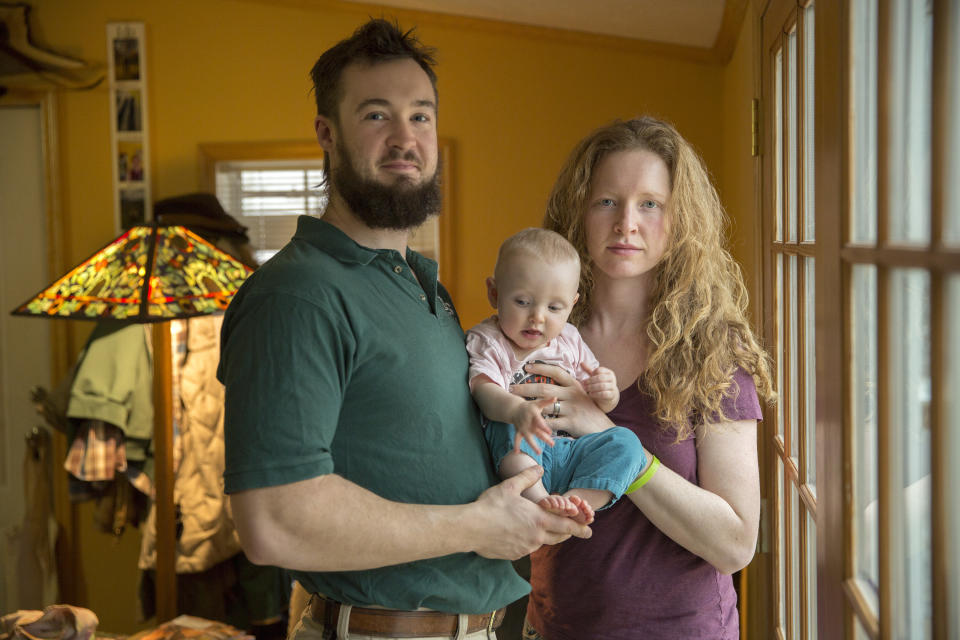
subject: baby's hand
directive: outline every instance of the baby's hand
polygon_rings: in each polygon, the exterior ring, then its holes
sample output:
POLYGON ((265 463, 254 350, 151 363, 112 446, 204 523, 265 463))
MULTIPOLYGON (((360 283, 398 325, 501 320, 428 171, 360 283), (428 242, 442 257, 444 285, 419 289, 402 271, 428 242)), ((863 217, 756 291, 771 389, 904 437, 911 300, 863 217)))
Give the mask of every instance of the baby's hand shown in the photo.
POLYGON ((544 399, 528 400, 519 405, 513 413, 511 420, 516 430, 513 451, 519 453, 521 440, 525 440, 533 448, 536 453, 542 453, 538 438, 553 447, 554 442, 552 430, 547 424, 543 415, 544 408, 553 406, 554 398, 544 399))
POLYGON ((613 371, 601 366, 592 371, 586 370, 590 374, 584 384, 584 388, 587 393, 602 410, 608 412, 614 409, 619 402, 619 392, 616 377, 613 371))

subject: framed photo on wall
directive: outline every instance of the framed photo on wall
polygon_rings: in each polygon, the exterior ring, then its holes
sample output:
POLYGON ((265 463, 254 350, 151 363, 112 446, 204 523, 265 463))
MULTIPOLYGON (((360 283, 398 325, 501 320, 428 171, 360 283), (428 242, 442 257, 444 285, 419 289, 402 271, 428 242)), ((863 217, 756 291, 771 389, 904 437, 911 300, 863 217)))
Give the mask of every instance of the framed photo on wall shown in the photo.
POLYGON ((117 234, 135 225, 152 220, 151 191, 151 180, 147 108, 146 49, 145 28, 142 22, 118 22, 106 24, 107 40, 111 142, 113 158, 113 189, 115 204, 115 224, 117 234))

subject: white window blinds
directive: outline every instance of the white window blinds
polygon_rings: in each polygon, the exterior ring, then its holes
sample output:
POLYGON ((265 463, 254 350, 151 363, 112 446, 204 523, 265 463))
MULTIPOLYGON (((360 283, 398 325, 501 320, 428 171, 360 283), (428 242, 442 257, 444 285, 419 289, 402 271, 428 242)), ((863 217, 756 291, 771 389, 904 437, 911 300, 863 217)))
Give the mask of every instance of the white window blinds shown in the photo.
MULTIPOLYGON (((216 194, 226 211, 246 227, 258 262, 262 264, 283 247, 295 233, 297 216, 304 214, 320 215, 326 207, 327 198, 325 190, 319 186, 324 177, 322 160, 303 159, 299 160, 277 160, 225 161, 216 163, 216 194)), ((440 255, 440 233, 438 217, 432 216, 408 239, 410 248, 438 262, 445 257, 440 255)))
POLYGON ((326 205, 326 192, 319 186, 323 179, 323 161, 302 159, 289 161, 233 161, 216 163, 216 194, 227 211, 246 227, 257 259, 261 264, 282 248, 295 233, 297 216, 304 214, 320 215, 326 205))

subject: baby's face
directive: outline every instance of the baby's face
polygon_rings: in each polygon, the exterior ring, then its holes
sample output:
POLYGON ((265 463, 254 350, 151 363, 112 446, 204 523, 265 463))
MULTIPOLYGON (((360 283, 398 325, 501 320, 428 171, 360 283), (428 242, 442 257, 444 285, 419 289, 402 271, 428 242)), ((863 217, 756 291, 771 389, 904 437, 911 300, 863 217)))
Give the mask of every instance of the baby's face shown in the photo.
POLYGON ((543 346, 560 334, 578 297, 579 265, 572 261, 549 262, 524 252, 508 257, 507 263, 497 270, 501 275, 500 279, 488 281, 488 293, 491 304, 497 308, 500 329, 513 344, 519 355, 543 346))

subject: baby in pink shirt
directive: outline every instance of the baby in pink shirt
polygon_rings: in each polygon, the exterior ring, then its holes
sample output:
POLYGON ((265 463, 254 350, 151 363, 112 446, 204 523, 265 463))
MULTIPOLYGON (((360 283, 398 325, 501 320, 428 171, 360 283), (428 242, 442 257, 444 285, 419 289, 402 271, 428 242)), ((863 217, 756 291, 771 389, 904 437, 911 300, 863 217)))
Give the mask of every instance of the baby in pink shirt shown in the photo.
POLYGON ((645 455, 638 439, 630 430, 618 427, 576 438, 555 433, 546 420, 560 418, 561 405, 557 399, 532 400, 510 392, 511 385, 535 382, 553 382, 547 377, 528 374, 524 365, 533 362, 558 365, 574 376, 602 411, 613 411, 620 399, 614 372, 601 366, 574 326, 566 322, 579 296, 580 260, 575 248, 561 235, 545 229, 526 229, 507 239, 501 246, 493 277, 487 279, 488 300, 498 312, 467 332, 467 347, 471 360, 469 382, 472 394, 489 422, 484 429, 500 477, 509 477, 536 463, 544 466, 543 478, 522 494, 548 510, 590 524, 596 509, 608 507, 616 501, 645 465, 645 455), (540 441, 550 446, 542 450, 540 441))

